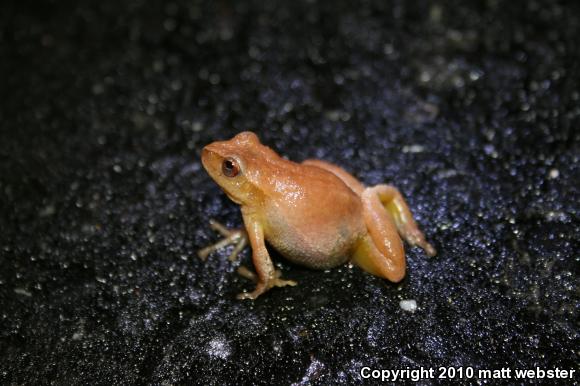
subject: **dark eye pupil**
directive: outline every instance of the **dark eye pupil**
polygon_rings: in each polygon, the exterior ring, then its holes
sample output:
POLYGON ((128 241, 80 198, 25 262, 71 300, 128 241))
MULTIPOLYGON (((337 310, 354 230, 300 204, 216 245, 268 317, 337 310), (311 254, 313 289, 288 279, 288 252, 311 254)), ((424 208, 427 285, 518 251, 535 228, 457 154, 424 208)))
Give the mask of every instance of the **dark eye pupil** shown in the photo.
POLYGON ((231 159, 225 159, 223 162, 222 167, 222 171, 226 177, 234 177, 238 174, 239 170, 239 168, 235 161, 231 159))

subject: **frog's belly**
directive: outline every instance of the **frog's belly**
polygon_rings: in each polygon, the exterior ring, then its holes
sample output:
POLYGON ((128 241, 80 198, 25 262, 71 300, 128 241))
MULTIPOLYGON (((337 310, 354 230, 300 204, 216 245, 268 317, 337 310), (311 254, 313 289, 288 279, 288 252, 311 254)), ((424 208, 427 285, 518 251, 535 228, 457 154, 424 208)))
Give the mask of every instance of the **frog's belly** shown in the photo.
POLYGON ((298 229, 284 222, 275 224, 276 231, 267 232, 266 237, 267 242, 288 260, 297 264, 316 269, 328 269, 343 264, 349 260, 355 242, 359 234, 359 230, 351 225, 343 224, 331 224, 327 227, 322 226, 319 228, 311 231, 303 229, 298 229))

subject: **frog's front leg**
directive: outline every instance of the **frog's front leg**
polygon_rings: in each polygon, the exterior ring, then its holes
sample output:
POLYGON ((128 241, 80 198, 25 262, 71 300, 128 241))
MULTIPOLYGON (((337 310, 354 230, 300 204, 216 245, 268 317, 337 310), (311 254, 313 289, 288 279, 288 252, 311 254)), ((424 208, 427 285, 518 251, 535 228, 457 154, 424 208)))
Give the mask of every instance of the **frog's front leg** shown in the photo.
POLYGON ((206 260, 209 254, 216 250, 220 249, 229 245, 236 244, 228 259, 233 262, 247 244, 247 232, 243 229, 237 229, 231 230, 226 228, 225 226, 214 220, 209 220, 210 227, 222 235, 224 238, 216 243, 198 251, 198 255, 202 260, 206 260))
MULTIPOLYGON (((252 257, 257 275, 257 285, 253 292, 237 294, 238 299, 255 299, 266 291, 275 286, 279 287, 288 285, 293 286, 297 284, 294 280, 284 280, 280 278, 280 273, 275 269, 266 247, 265 242, 263 229, 259 221, 250 213, 243 211, 243 217, 245 226, 252 250, 252 257)), ((244 276, 251 278, 251 275, 246 276, 243 272, 239 272, 244 276)))
MULTIPOLYGON (((247 279, 257 283, 258 282, 258 278, 256 274, 246 267, 245 266, 241 266, 237 269, 237 273, 241 276, 247 279)), ((282 276, 282 271, 278 269, 276 269, 274 275, 276 279, 278 279, 282 276)), ((288 280, 289 281, 283 280, 286 282, 291 282, 295 283, 294 281, 288 280)), ((291 284, 285 284, 288 285, 293 285, 291 284)))

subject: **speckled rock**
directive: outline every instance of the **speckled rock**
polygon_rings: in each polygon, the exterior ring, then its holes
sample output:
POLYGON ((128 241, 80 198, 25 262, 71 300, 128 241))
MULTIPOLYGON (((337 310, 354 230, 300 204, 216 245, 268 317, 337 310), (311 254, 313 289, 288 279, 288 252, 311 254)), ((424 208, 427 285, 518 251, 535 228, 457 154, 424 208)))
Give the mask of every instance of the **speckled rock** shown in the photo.
POLYGON ((564 6, 551 1, 428 2, 424 1, 185 1, 75 1, 3 2, 0 11, 0 383, 22 384, 151 383, 244 384, 364 384, 359 371, 365 366, 388 369, 470 365, 476 369, 515 368, 578 368, 579 356, 580 113, 580 7, 574 3, 564 6), (408 277, 397 286, 347 266, 321 272, 294 266, 272 253, 287 278, 299 281, 298 287, 272 290, 254 302, 235 300, 235 294, 253 285, 235 274, 238 264, 251 265, 248 250, 237 264, 226 261, 227 250, 200 262, 195 251, 218 238, 206 225, 211 217, 235 227, 242 223, 238 210, 202 170, 198 154, 203 145, 250 128, 257 132, 263 141, 291 159, 322 158, 342 165, 368 184, 392 182, 405 194, 421 226, 440 253, 434 259, 408 248, 408 277), (413 313, 399 307, 402 300, 417 302, 413 313))

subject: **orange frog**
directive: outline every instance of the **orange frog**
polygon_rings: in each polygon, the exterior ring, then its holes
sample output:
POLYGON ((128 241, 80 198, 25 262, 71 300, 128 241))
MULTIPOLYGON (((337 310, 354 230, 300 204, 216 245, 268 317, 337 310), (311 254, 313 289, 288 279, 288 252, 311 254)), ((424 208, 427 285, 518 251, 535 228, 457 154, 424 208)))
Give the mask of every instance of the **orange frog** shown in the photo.
POLYGON ((299 164, 283 158, 267 146, 261 144, 257 136, 251 132, 242 132, 230 140, 214 142, 203 148, 202 161, 204 168, 231 200, 240 205, 245 230, 229 230, 213 220, 209 224, 226 238, 198 252, 203 260, 213 251, 231 244, 236 244, 229 260, 234 260, 249 241, 252 249, 252 257, 257 275, 242 266, 238 271, 242 275, 257 282, 255 290, 238 294, 238 299, 254 299, 275 286, 297 285, 295 281, 283 279, 273 264, 266 246, 266 241, 289 261, 308 267, 318 269, 328 269, 351 261, 369 273, 398 283, 405 275, 405 255, 401 236, 411 245, 422 247, 430 257, 437 252, 427 241, 415 222, 405 200, 396 188, 382 184, 368 188, 340 167, 320 160, 307 160, 299 164))

